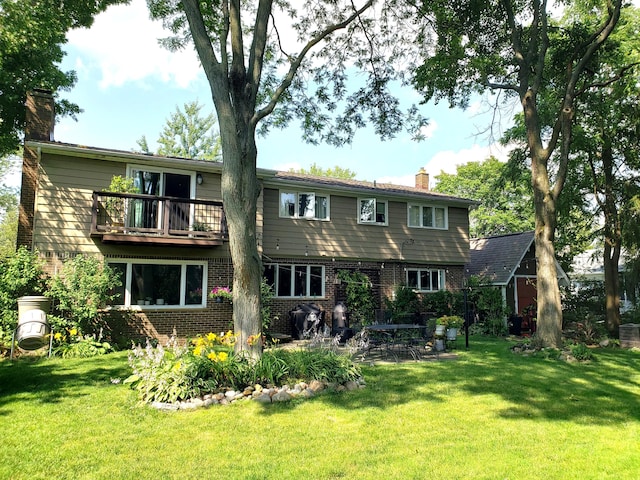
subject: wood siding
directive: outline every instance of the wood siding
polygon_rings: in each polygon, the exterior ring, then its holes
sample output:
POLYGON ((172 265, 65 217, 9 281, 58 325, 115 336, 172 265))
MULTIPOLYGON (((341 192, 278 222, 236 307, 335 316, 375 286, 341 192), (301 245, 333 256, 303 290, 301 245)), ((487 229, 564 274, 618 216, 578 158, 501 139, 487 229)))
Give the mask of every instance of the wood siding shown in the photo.
MULTIPOLYGON (((357 224, 358 197, 330 194, 330 221, 283 218, 279 218, 279 190, 265 188, 264 213, 266 220, 264 227, 264 253, 271 257, 279 256, 370 260, 420 262, 439 264, 465 264, 469 258, 468 213, 466 208, 448 207, 448 230, 418 228, 407 227, 407 201, 388 201, 388 226, 357 224)), ((325 192, 317 191, 318 194, 329 195, 325 192)))
MULTIPOLYGON (((130 256, 152 257, 175 256, 177 250, 170 248, 139 246, 107 245, 96 239, 90 237, 92 198, 93 191, 99 191, 107 189, 114 175, 125 175, 128 163, 43 153, 40 163, 39 186, 36 201, 36 209, 34 225, 34 247, 47 256, 51 256, 52 252, 65 253, 101 254, 107 256, 118 256, 126 253, 130 256)), ((220 174, 204 173, 202 185, 196 185, 196 197, 209 200, 221 200, 220 174)), ((227 244, 203 251, 185 252, 187 256, 206 257, 229 257, 227 244)), ((260 207, 262 197, 258 199, 260 207)))

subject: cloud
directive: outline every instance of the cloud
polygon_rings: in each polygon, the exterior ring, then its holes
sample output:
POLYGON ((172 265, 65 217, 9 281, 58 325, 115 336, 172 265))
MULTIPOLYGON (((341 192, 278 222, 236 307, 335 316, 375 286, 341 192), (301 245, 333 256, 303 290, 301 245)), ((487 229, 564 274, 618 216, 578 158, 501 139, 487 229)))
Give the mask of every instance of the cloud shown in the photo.
POLYGON ((428 124, 420 129, 421 134, 423 135, 425 139, 427 139, 432 138, 434 134, 438 129, 438 123, 434 120, 429 120, 428 124))
POLYGON ((180 87, 184 88, 197 79, 201 72, 200 63, 194 50, 189 48, 179 52, 170 52, 158 45, 158 39, 168 36, 168 32, 164 30, 160 22, 150 21, 145 0, 133 0, 130 5, 112 6, 105 12, 97 16, 91 29, 72 30, 68 35, 68 42, 80 55, 74 62, 80 74, 96 68, 101 72, 100 88, 105 89, 112 86, 120 87, 129 82, 139 82, 144 84, 147 79, 155 79, 167 83, 174 83, 180 87))
POLYGON ((492 156, 496 157, 499 161, 507 161, 510 147, 504 147, 495 143, 488 146, 480 146, 475 144, 470 148, 457 151, 450 150, 438 152, 425 166, 425 170, 430 174, 430 183, 433 185, 435 181, 435 177, 442 172, 452 174, 456 174, 458 166, 470 162, 480 162, 492 156))
MULTIPOLYGON (((457 173, 457 166, 472 162, 481 162, 492 156, 503 162, 507 161, 510 147, 504 147, 499 144, 494 144, 487 146, 480 146, 476 144, 470 148, 457 151, 449 150, 438 152, 433 157, 424 167, 426 171, 430 176, 430 187, 434 187, 436 182, 435 177, 442 172, 453 174, 457 173)), ((398 185, 415 186, 415 174, 398 176, 389 176, 379 177, 377 181, 383 183, 390 183, 398 185)))

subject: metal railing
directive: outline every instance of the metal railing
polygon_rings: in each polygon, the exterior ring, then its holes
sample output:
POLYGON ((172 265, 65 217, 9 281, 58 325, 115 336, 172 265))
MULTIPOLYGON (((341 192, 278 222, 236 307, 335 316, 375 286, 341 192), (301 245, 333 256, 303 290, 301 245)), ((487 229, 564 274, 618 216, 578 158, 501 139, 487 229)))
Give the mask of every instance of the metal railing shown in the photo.
POLYGON ((91 234, 115 233, 184 238, 183 237, 224 239, 228 237, 227 225, 222 202, 151 195, 104 192, 93 192, 91 234))

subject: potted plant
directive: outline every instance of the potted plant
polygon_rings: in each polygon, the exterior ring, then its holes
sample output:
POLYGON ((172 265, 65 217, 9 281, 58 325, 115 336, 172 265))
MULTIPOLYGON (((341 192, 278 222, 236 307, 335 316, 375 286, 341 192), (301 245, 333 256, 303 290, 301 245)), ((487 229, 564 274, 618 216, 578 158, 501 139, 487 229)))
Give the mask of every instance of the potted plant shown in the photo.
POLYGON ((224 300, 232 301, 233 297, 231 289, 228 287, 224 287, 216 286, 210 291, 209 297, 213 299, 216 303, 220 303, 224 300))
MULTIPOLYGON (((105 209, 110 219, 111 224, 115 226, 124 226, 127 212, 127 199, 119 197, 107 197, 105 201, 105 209)), ((112 193, 139 193, 138 188, 135 186, 134 179, 118 175, 113 176, 110 184, 106 191, 112 193)))
POLYGON ((447 330, 446 334, 448 340, 455 340, 457 336, 458 330, 464 325, 464 321, 461 317, 457 316, 449 316, 447 320, 447 330))
POLYGON ((435 335, 438 336, 444 336, 447 325, 447 316, 442 316, 444 317, 438 317, 436 320, 436 324, 435 335))

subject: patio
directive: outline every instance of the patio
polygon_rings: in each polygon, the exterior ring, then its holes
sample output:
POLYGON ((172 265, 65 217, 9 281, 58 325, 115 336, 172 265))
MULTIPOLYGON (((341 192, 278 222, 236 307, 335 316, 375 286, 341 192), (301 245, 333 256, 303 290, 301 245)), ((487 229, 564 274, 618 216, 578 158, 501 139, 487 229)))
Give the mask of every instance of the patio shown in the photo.
MULTIPOLYGON (((388 363, 397 363, 445 360, 456 360, 458 356, 451 348, 440 351, 435 350, 433 339, 428 339, 414 335, 420 328, 403 328, 397 329, 411 331, 412 334, 393 335, 386 332, 379 334, 373 328, 373 336, 366 327, 348 341, 341 343, 338 337, 325 336, 319 333, 310 338, 299 340, 293 339, 284 343, 278 343, 276 348, 297 349, 327 349, 340 353, 350 354, 357 362, 369 364, 388 363)), ((398 325, 390 325, 390 330, 398 325)))

